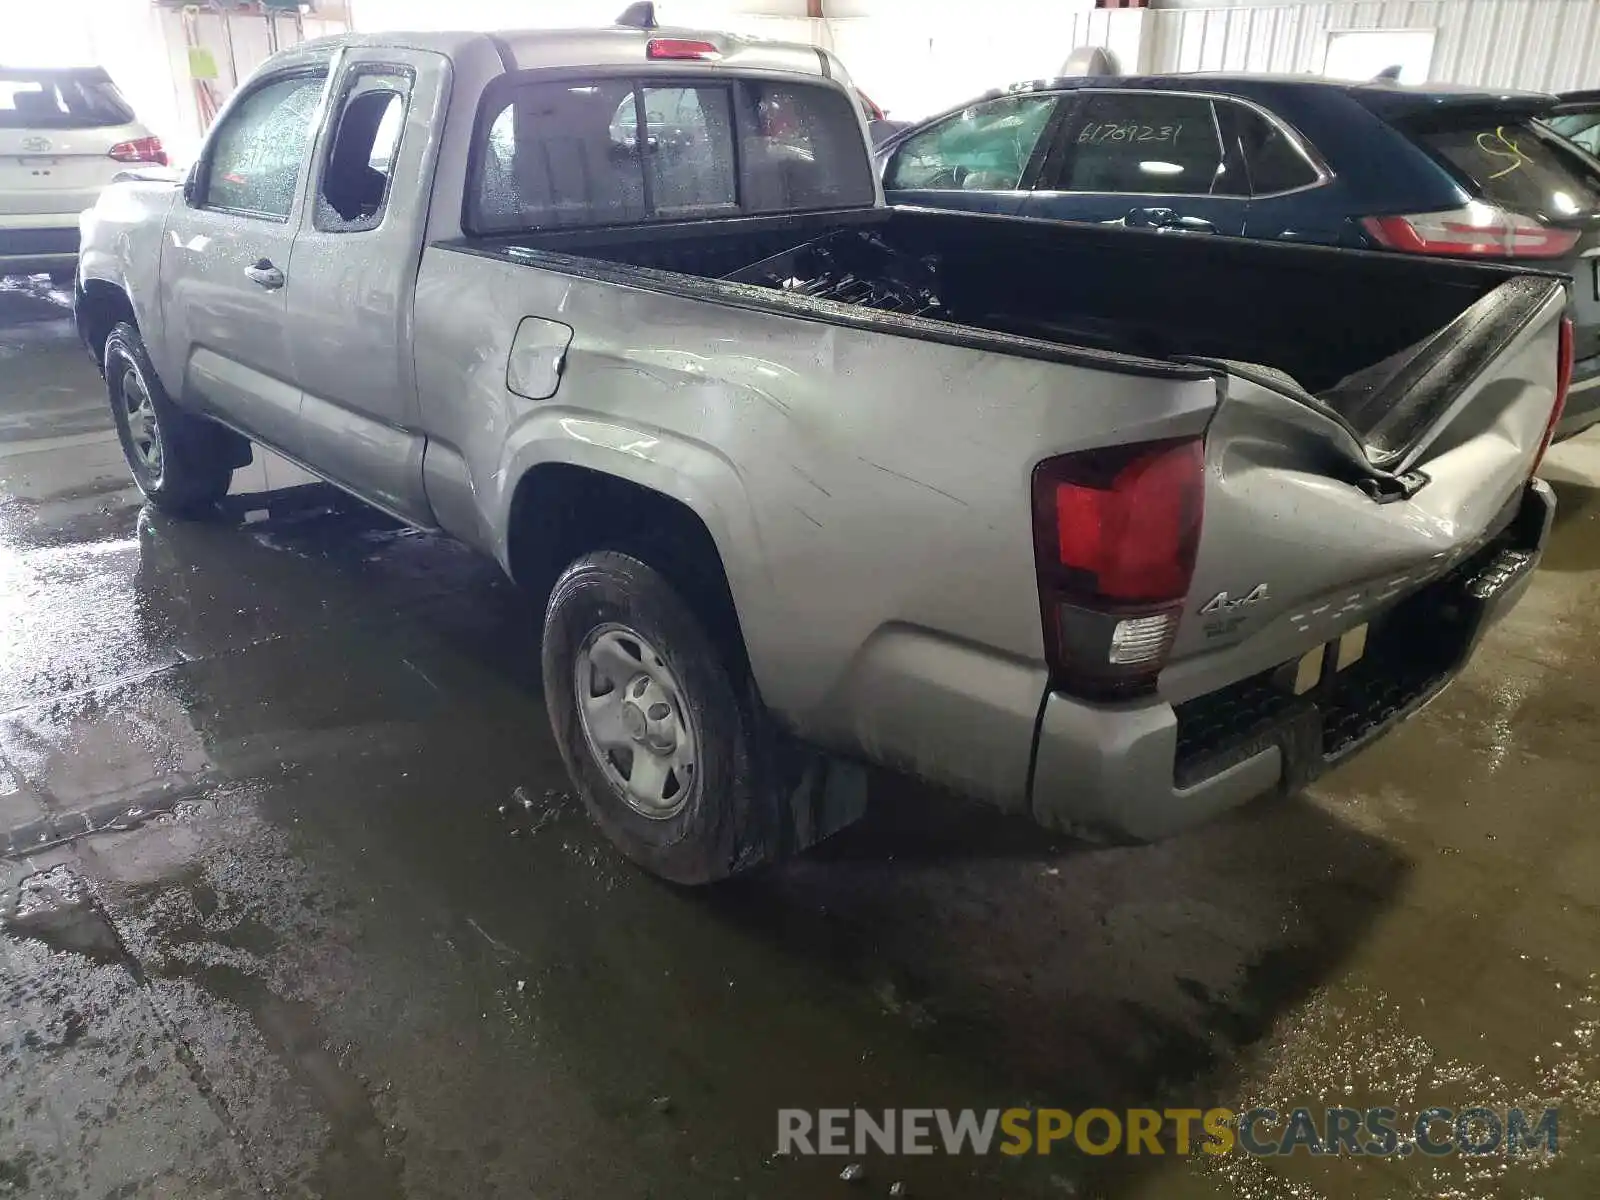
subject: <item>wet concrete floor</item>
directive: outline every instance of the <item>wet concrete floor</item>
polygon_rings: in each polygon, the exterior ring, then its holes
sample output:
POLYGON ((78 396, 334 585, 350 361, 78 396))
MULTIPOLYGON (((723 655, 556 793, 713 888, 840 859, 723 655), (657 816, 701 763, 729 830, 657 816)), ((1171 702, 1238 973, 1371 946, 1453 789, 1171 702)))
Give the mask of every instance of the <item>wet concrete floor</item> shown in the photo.
POLYGON ((901 781, 878 782, 869 821, 794 864, 707 894, 683 894, 639 875, 606 847, 571 802, 539 699, 535 615, 491 565, 316 491, 237 499, 221 520, 182 525, 143 509, 121 462, 97 376, 73 339, 60 294, 12 281, 0 297, 0 1197, 812 1197, 903 1194, 930 1197, 1579 1197, 1600 1191, 1600 812, 1596 809, 1600 680, 1600 436, 1559 448, 1548 471, 1563 502, 1558 531, 1533 590, 1460 681, 1419 718, 1314 789, 1155 847, 1096 849, 1046 837, 901 781), (774 1158, 779 1107, 1277 1107, 1301 1105, 1561 1107, 1561 1153, 1552 1160, 1084 1156, 861 1159, 862 1179, 840 1181, 846 1159, 774 1158))

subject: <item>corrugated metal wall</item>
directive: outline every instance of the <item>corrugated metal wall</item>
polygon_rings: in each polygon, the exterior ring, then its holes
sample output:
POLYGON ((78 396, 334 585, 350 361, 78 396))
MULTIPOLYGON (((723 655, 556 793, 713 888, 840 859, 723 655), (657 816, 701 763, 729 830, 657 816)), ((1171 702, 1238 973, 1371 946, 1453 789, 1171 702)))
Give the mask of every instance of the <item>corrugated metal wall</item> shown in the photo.
MULTIPOLYGON (((1124 66, 1143 71, 1240 70, 1286 72, 1321 72, 1330 31, 1431 29, 1437 32, 1429 75, 1431 81, 1550 90, 1600 86, 1600 3, 1595 0, 1343 0, 1331 3, 1307 3, 1264 6, 1148 10, 1142 17, 1141 62, 1124 66)), ((1077 20, 1082 44, 1107 44, 1104 13, 1082 13, 1077 20)))

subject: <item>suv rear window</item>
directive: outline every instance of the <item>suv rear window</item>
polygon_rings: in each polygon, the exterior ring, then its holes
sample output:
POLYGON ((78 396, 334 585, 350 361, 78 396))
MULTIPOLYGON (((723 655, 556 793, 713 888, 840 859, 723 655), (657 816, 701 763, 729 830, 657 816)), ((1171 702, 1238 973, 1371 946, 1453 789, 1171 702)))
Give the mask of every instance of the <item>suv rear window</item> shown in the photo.
POLYGON ((1584 111, 1553 116, 1545 119, 1544 123, 1556 132, 1592 154, 1600 153, 1600 111, 1584 111))
POLYGON ((55 129, 88 128, 121 125, 135 120, 133 113, 104 70, 46 70, 34 71, 0 70, 0 129, 55 129))
POLYGON ((849 98, 837 89, 801 83, 707 78, 642 82, 614 78, 589 81, 510 81, 493 90, 481 115, 468 185, 464 226, 470 233, 482 234, 695 217, 869 206, 874 202, 874 182, 857 114, 849 98))
POLYGON ((1482 121, 1470 125, 1410 132, 1412 138, 1449 167, 1482 200, 1520 212, 1558 219, 1600 211, 1600 177, 1575 153, 1529 120, 1500 124, 1482 121))

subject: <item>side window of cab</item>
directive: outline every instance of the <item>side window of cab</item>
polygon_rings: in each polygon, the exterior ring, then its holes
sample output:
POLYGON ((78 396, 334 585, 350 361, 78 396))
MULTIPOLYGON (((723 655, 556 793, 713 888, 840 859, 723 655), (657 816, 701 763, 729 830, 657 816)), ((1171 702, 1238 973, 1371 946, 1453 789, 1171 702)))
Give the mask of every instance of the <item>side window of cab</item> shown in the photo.
POLYGON ((346 82, 334 136, 329 145, 317 191, 314 217, 316 229, 328 232, 358 232, 377 228, 381 224, 405 121, 411 86, 411 73, 396 68, 360 66, 346 82))

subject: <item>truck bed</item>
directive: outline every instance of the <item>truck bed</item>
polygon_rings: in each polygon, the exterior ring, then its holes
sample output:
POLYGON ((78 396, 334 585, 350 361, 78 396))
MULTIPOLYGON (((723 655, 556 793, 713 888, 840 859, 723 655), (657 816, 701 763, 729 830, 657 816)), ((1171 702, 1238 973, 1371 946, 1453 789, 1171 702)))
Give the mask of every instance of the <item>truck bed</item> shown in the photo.
POLYGON ((749 218, 472 240, 478 248, 535 260, 562 257, 775 290, 812 304, 823 320, 842 303, 911 319, 907 332, 930 322, 1087 351, 1105 363, 1128 356, 1147 365, 1220 365, 1247 373, 1339 419, 1359 438, 1375 468, 1394 462, 1540 308, 1559 279, 1509 268, 1457 261, 931 210, 902 208, 778 218, 749 218))

